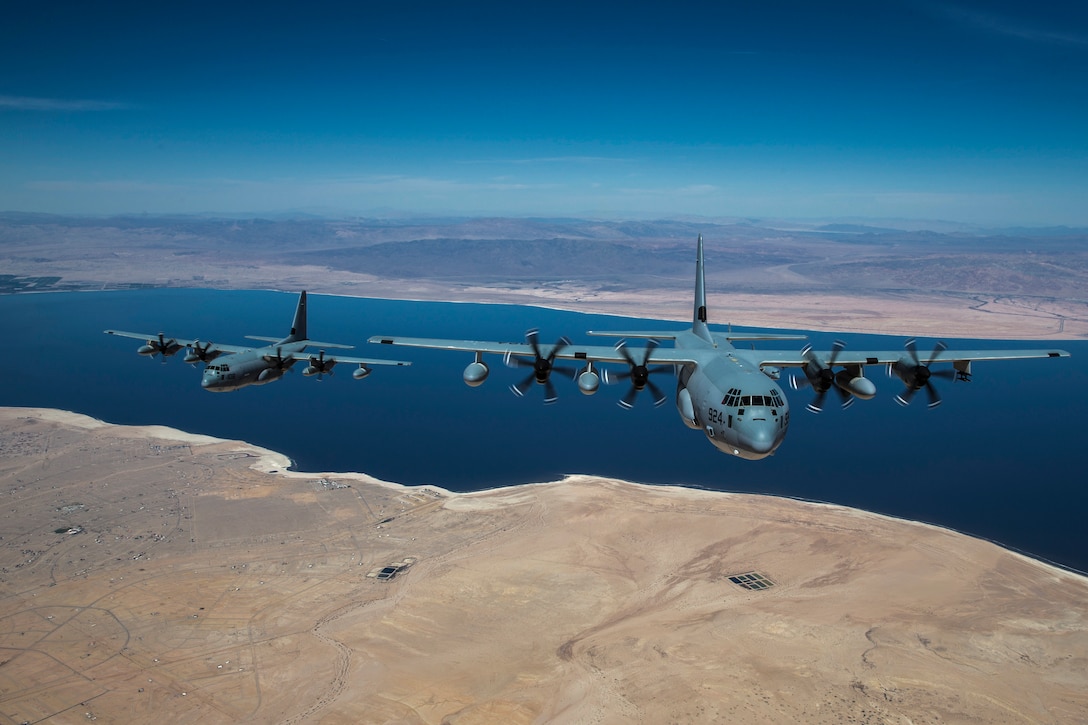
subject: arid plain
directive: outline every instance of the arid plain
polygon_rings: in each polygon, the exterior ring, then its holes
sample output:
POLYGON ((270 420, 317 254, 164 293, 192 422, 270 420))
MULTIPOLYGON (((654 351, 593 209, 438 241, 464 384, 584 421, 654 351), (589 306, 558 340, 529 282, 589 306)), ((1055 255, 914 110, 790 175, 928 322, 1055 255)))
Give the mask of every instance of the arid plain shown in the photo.
POLYGON ((1088 580, 948 530, 842 508, 768 497, 646 486, 586 477, 466 495, 384 483, 359 474, 303 474, 284 471, 284 457, 251 446, 158 428, 125 428, 60 411, 0 408, 0 478, 6 501, 0 513, 0 722, 567 723, 844 723, 1078 723, 1088 718, 1088 580), (729 577, 754 573, 765 588, 745 589, 729 577), (401 565, 388 581, 375 575, 401 565))
POLYGON ((145 286, 232 289, 275 289, 376 298, 525 304, 596 313, 673 320, 689 319, 695 238, 702 233, 707 249, 707 285, 712 322, 719 324, 947 338, 1080 339, 1088 336, 1088 233, 1083 230, 918 230, 846 225, 788 225, 743 220, 630 222, 525 219, 375 220, 292 220, 131 217, 88 219, 0 213, 0 291, 120 289, 145 286))

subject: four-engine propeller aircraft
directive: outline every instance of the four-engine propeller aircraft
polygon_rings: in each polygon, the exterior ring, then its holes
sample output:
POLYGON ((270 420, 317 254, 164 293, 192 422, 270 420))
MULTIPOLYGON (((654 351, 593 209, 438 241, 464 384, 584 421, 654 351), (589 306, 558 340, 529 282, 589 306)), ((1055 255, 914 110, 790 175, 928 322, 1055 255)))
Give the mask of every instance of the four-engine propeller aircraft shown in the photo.
POLYGON ((404 366, 412 363, 403 361, 327 355, 324 348, 351 349, 350 345, 312 341, 307 338, 307 298, 304 290, 300 295, 290 333, 284 338, 245 336, 250 339, 272 343, 261 347, 246 347, 168 337, 161 332, 156 335, 109 330, 105 333, 147 341, 137 351, 140 355, 171 357, 184 348, 189 348, 183 360, 189 364, 205 363, 201 384, 204 389, 214 392, 226 392, 250 385, 261 385, 278 379, 297 362, 308 363, 302 374, 309 376, 316 375, 319 380, 325 375, 331 375, 333 367, 340 363, 359 364, 353 375, 356 380, 369 376, 371 365, 387 365, 404 366), (317 354, 305 351, 306 347, 321 348, 317 354))
POLYGON ((903 351, 845 351, 845 344, 837 340, 830 351, 818 352, 807 346, 800 350, 747 350, 734 348, 736 342, 804 339, 793 334, 714 332, 708 328, 701 235, 697 244, 694 310, 690 329, 666 331, 587 332, 591 335, 646 339, 645 346, 633 352, 623 339, 613 347, 575 345, 565 336, 552 345, 540 345, 537 330, 528 331, 525 343, 380 336, 370 337, 371 343, 474 352, 476 357, 464 370, 463 379, 470 387, 482 384, 490 372, 482 357, 485 353, 502 355, 508 364, 533 368, 529 375, 511 388, 521 396, 535 383, 543 386, 547 403, 558 398, 550 376, 554 371, 574 379, 584 394, 595 394, 603 377, 606 383, 627 379, 631 385, 619 405, 631 408, 642 390, 649 390, 657 406, 668 398, 650 378, 657 373, 673 371, 678 375, 675 402, 681 418, 689 428, 701 430, 718 450, 752 461, 772 455, 786 437, 790 419, 789 404, 777 383, 782 367, 799 368, 804 377, 792 378, 794 388, 811 387, 816 394, 807 409, 820 412, 827 392, 835 390, 846 406, 855 398, 872 399, 877 389, 864 374, 865 366, 886 365, 889 374, 899 378, 905 386, 895 400, 906 406, 918 391, 925 389, 931 408, 942 402, 931 379, 945 377, 969 381, 972 361, 1068 357, 1064 350, 984 350, 952 351, 939 342, 929 355, 919 355, 914 339, 907 341, 903 351), (626 364, 625 372, 597 371, 598 364, 626 364), (555 365, 557 359, 582 361, 581 371, 555 365), (951 369, 930 370, 933 363, 951 364, 951 369), (673 340, 673 348, 660 347, 660 340, 673 340))

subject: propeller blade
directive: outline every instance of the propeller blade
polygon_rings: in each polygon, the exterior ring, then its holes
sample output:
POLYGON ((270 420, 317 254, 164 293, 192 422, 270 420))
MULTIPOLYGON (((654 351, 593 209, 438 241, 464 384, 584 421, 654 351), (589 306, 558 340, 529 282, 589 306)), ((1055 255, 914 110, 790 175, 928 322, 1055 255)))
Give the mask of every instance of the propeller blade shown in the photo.
POLYGON ((631 368, 636 367, 637 363, 636 364, 627 348, 626 340, 620 340, 615 346, 615 348, 621 355, 631 368))
POLYGON ((545 383, 545 393, 544 404, 554 404, 558 399, 557 391, 550 377, 545 383))
POLYGON ((837 386, 833 386, 833 388, 837 393, 841 400, 841 407, 845 409, 851 406, 855 402, 855 397, 847 391, 837 386))
POLYGON ((534 367, 535 363, 522 357, 515 356, 508 353, 504 357, 504 363, 510 367, 534 367))
POLYGON ((663 404, 667 399, 667 395, 661 391, 659 387, 650 380, 651 375, 673 371, 672 366, 655 366, 651 368, 647 366, 653 351, 660 345, 659 341, 653 338, 648 338, 642 352, 641 361, 637 361, 628 348, 626 341, 622 340, 616 344, 615 348, 628 364, 628 370, 621 372, 603 370, 603 378, 606 384, 613 384, 622 380, 629 380, 631 384, 628 390, 618 404, 625 409, 632 409, 639 393, 644 388, 649 388, 654 398, 655 407, 663 404))
POLYGON ((916 391, 915 389, 908 387, 895 397, 895 401, 904 407, 909 405, 916 391))
POLYGON ((932 383, 927 381, 925 388, 927 392, 929 400, 928 405, 930 409, 937 407, 943 402, 937 390, 932 383))
POLYGON ((916 338, 909 338, 904 344, 905 348, 910 355, 912 361, 915 366, 919 366, 921 365, 919 357, 917 353, 916 344, 916 338))
POLYGON ((847 344, 842 339, 838 339, 833 342, 830 358, 827 363, 828 368, 833 367, 838 356, 847 344))
POLYGON ((572 344, 569 338, 561 336, 548 352, 547 356, 543 356, 539 341, 539 328, 532 328, 526 332, 526 341, 533 353, 533 357, 531 361, 521 356, 516 356, 509 352, 504 355, 504 363, 511 367, 532 368, 532 374, 510 388, 518 396, 524 396, 534 382, 544 387, 544 402, 548 404, 556 402, 558 398, 557 391, 551 378, 552 374, 557 372, 568 379, 575 380, 579 371, 569 367, 557 366, 553 364, 561 351, 572 344))
POLYGON ((650 356, 653 350, 657 348, 660 344, 658 340, 654 338, 647 339, 642 362, 642 366, 646 366, 649 361, 650 356))
POLYGON ((647 386, 654 398, 654 406, 659 407, 665 403, 667 399, 667 395, 655 384, 651 380, 647 380, 647 386))
POLYGON ((851 394, 836 386, 834 366, 841 352, 847 344, 842 340, 835 340, 832 345, 827 360, 822 359, 813 349, 811 344, 806 345, 801 351, 802 355, 808 362, 803 369, 804 377, 791 376, 790 384, 793 389, 798 390, 811 387, 816 395, 806 406, 808 410, 814 413, 822 412, 827 392, 834 387, 843 400, 843 408, 848 407, 852 400, 851 394))
POLYGON ((577 369, 564 366, 554 366, 550 369, 553 374, 558 373, 571 380, 576 380, 580 371, 577 369))
POLYGON ((539 328, 532 328, 526 332, 526 341, 530 346, 536 358, 541 359, 541 357, 538 340, 539 332, 539 328))
POLYGON ((930 366, 940 354, 947 349, 947 344, 942 341, 937 341, 926 363, 922 363, 917 353, 917 343, 915 338, 910 338, 903 344, 911 359, 912 367, 908 370, 898 372, 906 384, 906 389, 895 398, 898 403, 905 406, 909 404, 918 390, 925 389, 928 397, 928 407, 932 409, 940 405, 942 401, 941 396, 932 382, 932 378, 956 380, 956 369, 931 370, 930 366))
POLYGON ((513 393, 519 397, 523 397, 525 394, 535 381, 535 373, 530 373, 528 376, 518 383, 510 386, 513 393))
POLYGON ((633 374, 629 371, 617 372, 609 370, 604 370, 603 373, 606 384, 614 384, 620 381, 630 379, 633 374))
POLYGON ((554 362, 559 352, 563 349, 571 345, 571 341, 568 337, 564 336, 558 339, 546 359, 550 363, 554 362))
POLYGON ((826 395, 826 391, 818 391, 813 400, 809 402, 806 406, 808 410, 814 413, 820 413, 823 409, 823 405, 826 395))

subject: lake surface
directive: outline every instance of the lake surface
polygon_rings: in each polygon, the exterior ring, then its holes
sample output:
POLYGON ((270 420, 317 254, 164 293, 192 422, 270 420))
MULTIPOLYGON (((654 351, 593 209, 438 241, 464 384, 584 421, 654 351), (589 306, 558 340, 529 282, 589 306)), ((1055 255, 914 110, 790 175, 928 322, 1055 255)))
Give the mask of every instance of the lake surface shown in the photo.
MULTIPOLYGON (((139 341, 102 335, 106 327, 245 345, 244 335, 283 336, 290 327, 296 293, 192 290, 0 295, 0 333, 8 346, 0 364, 3 381, 0 405, 62 408, 121 424, 158 424, 229 439, 240 439, 287 454, 301 471, 358 471, 408 485, 433 484, 458 492, 555 479, 569 473, 599 474, 644 483, 674 484, 820 500, 954 528, 1081 571, 1088 571, 1088 538, 1082 533, 1088 502, 1083 470, 1088 406, 1088 341, 1053 344, 1074 354, 1072 359, 976 363, 971 384, 937 381, 945 404, 928 411, 923 392, 905 409, 892 400, 903 385, 876 366, 868 369, 879 395, 843 411, 832 403, 820 416, 803 410, 812 392, 786 390, 793 410, 789 435, 775 456, 760 462, 738 460, 714 450, 701 433, 683 426, 671 401, 656 410, 645 393, 632 412, 616 406, 626 387, 604 387, 593 397, 582 396, 571 381, 557 380, 560 402, 545 407, 538 387, 519 400, 507 388, 526 374, 488 355, 492 376, 481 388, 469 389, 460 377, 472 354, 369 345, 365 339, 376 334, 522 341, 526 328, 540 327, 542 342, 567 334, 577 343, 608 344, 582 334, 589 329, 673 328, 683 325, 510 306, 404 302, 311 295, 308 330, 315 339, 356 345, 356 355, 411 360, 409 368, 377 368, 365 381, 352 380, 348 365, 320 383, 297 370, 276 383, 215 395, 199 388, 200 370, 175 357, 164 364, 135 355, 139 341)), ((901 349, 902 338, 808 333, 818 350, 842 336, 852 348, 901 349)), ((953 347, 1052 347, 1050 343, 948 340, 953 347)), ((656 382, 670 393, 675 383, 663 375, 656 382)), ((792 342, 765 342, 762 347, 793 347, 792 342)), ((710 310, 711 319, 728 319, 724 311, 710 310)), ((933 340, 920 340, 919 349, 930 350, 933 340)))

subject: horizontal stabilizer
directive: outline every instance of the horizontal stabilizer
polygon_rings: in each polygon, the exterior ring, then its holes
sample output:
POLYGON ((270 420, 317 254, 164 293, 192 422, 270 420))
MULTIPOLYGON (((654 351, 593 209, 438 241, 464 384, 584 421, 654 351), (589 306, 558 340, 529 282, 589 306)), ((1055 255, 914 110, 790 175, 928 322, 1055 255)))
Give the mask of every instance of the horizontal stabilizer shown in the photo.
POLYGON ((790 340, 803 340, 807 339, 807 335, 768 333, 726 333, 726 338, 731 342, 760 341, 775 340, 779 341, 790 340))
POLYGON ((296 340, 292 341, 283 339, 284 338, 246 335, 246 339, 256 340, 273 344, 286 344, 290 343, 294 344, 303 343, 308 346, 319 347, 343 349, 353 349, 354 345, 341 344, 307 340, 296 340))
POLYGON ((673 330, 667 331, 587 331, 586 335, 593 336, 634 338, 637 339, 647 339, 670 340, 675 339, 681 331, 673 330))
MULTIPOLYGON (((334 355, 324 356, 323 353, 321 359, 331 367, 332 364, 357 364, 365 366, 410 366, 412 363, 408 361, 354 357, 334 355)), ((313 363, 317 358, 314 353, 304 352, 294 352, 289 354, 289 358, 296 361, 313 363)), ((266 356, 266 359, 276 359, 271 356, 266 356)))
POLYGON ((341 344, 307 340, 299 340, 308 346, 313 347, 345 349, 353 349, 354 345, 341 344))

